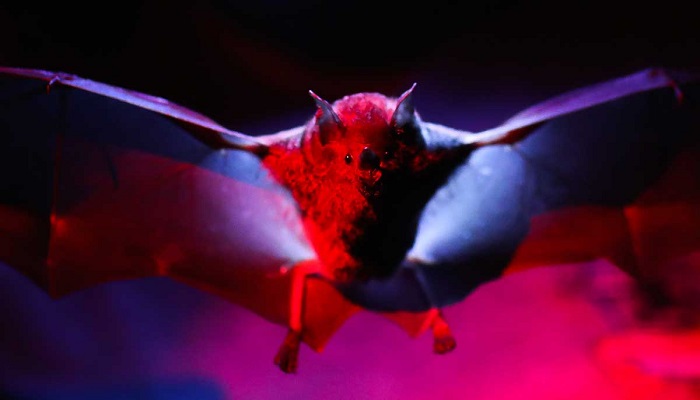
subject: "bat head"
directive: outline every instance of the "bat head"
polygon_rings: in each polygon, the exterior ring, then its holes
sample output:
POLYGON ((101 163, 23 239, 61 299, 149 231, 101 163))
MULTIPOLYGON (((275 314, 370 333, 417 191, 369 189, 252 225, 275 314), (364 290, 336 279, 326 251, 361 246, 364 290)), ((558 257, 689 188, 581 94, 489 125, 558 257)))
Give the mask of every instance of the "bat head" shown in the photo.
POLYGON ((383 175, 411 167, 414 155, 425 147, 424 141, 420 131, 419 116, 415 111, 412 99, 415 84, 398 98, 392 98, 376 93, 360 93, 343 97, 332 105, 310 91, 310 93, 318 108, 310 130, 309 140, 315 163, 322 163, 327 167, 340 171, 349 178, 356 178, 366 193, 376 193, 383 175))

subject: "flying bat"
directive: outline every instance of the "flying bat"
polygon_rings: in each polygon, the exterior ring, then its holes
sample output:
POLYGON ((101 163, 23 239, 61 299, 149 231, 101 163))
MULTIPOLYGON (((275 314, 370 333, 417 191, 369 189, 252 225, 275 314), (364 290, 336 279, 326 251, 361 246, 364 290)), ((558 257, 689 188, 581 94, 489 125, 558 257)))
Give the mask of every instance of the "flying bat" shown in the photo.
POLYGON ((310 90, 316 112, 304 125, 273 134, 253 136, 233 131, 196 112, 157 97, 59 72, 0 67, 0 258, 56 297, 107 281, 164 275, 223 297, 289 329, 274 361, 285 372, 295 372, 301 342, 319 352, 348 318, 360 309, 375 312, 398 324, 414 337, 430 329, 435 353, 449 353, 457 344, 440 308, 460 301, 479 286, 516 270, 605 257, 647 285, 669 283, 663 267, 695 253, 700 246, 699 227, 697 76, 677 71, 649 69, 572 91, 529 108, 490 130, 472 133, 425 121, 414 107, 415 85, 396 97, 364 91, 329 102, 310 90))

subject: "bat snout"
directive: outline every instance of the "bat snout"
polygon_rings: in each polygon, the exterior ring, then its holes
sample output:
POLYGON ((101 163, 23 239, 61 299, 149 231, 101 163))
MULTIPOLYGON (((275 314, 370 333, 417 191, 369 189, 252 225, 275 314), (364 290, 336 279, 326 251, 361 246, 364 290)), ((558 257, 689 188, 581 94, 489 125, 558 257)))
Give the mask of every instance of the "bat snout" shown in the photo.
POLYGON ((359 168, 362 170, 367 170, 378 169, 381 161, 377 154, 373 150, 368 147, 364 147, 359 156, 359 168))

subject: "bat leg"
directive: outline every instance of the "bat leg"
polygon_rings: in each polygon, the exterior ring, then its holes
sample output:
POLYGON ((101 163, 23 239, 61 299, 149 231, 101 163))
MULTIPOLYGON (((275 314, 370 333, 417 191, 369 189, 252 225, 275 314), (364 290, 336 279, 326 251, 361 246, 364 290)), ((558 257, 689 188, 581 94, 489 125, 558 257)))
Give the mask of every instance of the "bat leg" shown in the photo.
POLYGON ((289 317, 289 330, 274 359, 274 363, 285 373, 296 373, 300 346, 302 339, 303 328, 302 324, 306 281, 308 276, 319 271, 317 261, 305 261, 296 264, 290 269, 291 277, 290 302, 289 317))
POLYGON ((431 325, 434 340, 433 345, 433 351, 438 354, 445 354, 451 352, 456 346, 456 341, 446 321, 445 320, 441 310, 436 309, 431 325))
POLYGON ((433 351, 437 354, 445 354, 453 350, 456 346, 456 341, 446 321, 442 312, 439 308, 434 307, 422 312, 379 312, 377 313, 397 324, 412 337, 417 337, 431 328, 434 340, 433 345, 433 351))

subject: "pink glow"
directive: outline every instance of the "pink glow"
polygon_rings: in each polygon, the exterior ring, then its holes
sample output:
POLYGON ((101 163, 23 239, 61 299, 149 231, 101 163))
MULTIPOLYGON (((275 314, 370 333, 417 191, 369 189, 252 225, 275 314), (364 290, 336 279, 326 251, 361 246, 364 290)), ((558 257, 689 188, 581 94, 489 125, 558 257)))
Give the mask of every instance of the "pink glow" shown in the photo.
POLYGON ((153 392, 156 385, 192 385, 205 399, 326 399, 597 399, 692 399, 700 397, 700 335, 697 329, 682 329, 682 310, 640 314, 640 303, 627 276, 605 261, 555 266, 516 273, 481 287, 463 302, 444 310, 458 343, 455 352, 441 356, 433 354, 430 334, 412 340, 403 330, 379 315, 363 312, 351 317, 319 354, 303 345, 297 375, 285 375, 271 363, 285 329, 221 298, 160 278, 110 283, 75 293, 57 301, 49 298, 26 279, 4 265, 2 272, 3 339, 0 343, 0 363, 13 368, 0 369, 0 383, 11 393, 45 394, 63 391, 72 395, 93 387, 108 392, 146 381, 153 392))
POLYGON ((454 353, 443 356, 432 355, 429 334, 413 341, 397 327, 374 314, 362 313, 355 316, 334 336, 323 353, 318 354, 304 347, 301 354, 299 374, 292 376, 281 374, 271 363, 277 344, 284 338, 284 329, 263 322, 248 312, 222 303, 193 319, 184 340, 183 351, 170 354, 161 364, 173 374, 214 377, 230 398, 275 398, 279 396, 297 398, 376 399, 424 399, 428 398, 513 399, 690 399, 700 394, 693 382, 700 376, 700 355, 697 331, 684 334, 676 345, 669 346, 676 338, 667 332, 662 336, 642 336, 634 312, 635 302, 628 279, 607 262, 592 263, 534 270, 514 275, 486 286, 462 303, 444 310, 459 343, 454 353), (639 368, 639 359, 657 369, 639 368))

